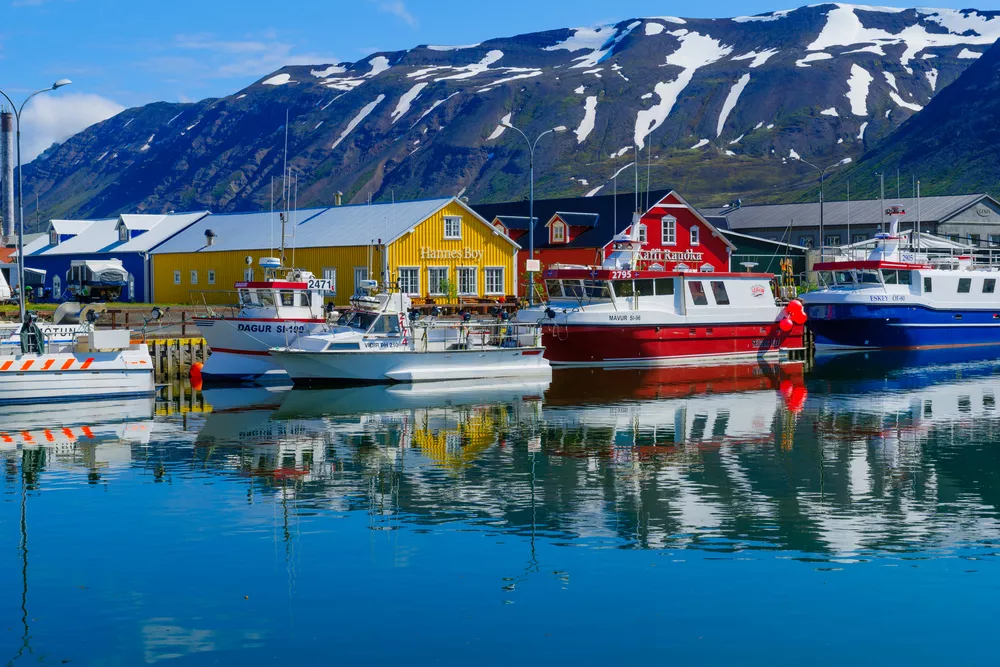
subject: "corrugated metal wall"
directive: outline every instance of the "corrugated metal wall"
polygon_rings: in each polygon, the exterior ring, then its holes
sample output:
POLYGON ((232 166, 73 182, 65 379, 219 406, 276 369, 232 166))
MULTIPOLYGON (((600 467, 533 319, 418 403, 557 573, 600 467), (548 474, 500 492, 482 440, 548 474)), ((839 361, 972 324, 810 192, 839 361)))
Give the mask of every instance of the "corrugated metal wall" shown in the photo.
MULTIPOLYGON (((415 227, 413 232, 405 235, 391 245, 388 252, 392 277, 398 277, 398 267, 420 267, 420 294, 427 295, 427 266, 448 266, 450 279, 455 280, 457 266, 474 266, 478 268, 477 285, 480 297, 485 294, 485 277, 483 269, 487 267, 504 267, 504 295, 515 295, 516 272, 514 263, 516 247, 457 203, 452 203, 415 227), (444 238, 444 216, 460 216, 462 239, 454 240, 444 238), (461 258, 437 259, 421 258, 421 248, 433 251, 455 251, 461 258)), ((256 279, 261 279, 263 274, 258 265, 260 258, 270 254, 257 250, 237 251, 159 254, 153 256, 153 298, 158 303, 220 303, 236 303, 232 291, 235 283, 245 280, 246 256, 251 257, 256 279), (215 273, 215 284, 208 284, 209 271, 215 273), (192 284, 191 271, 197 271, 198 283, 192 284), (180 271, 180 284, 175 284, 174 271, 180 271)), ((311 271, 318 277, 323 277, 325 269, 336 269, 337 292, 333 300, 337 305, 346 305, 355 288, 355 268, 372 266, 370 276, 375 279, 381 278, 383 262, 379 248, 372 248, 370 261, 368 246, 302 248, 286 252, 286 264, 311 271)))

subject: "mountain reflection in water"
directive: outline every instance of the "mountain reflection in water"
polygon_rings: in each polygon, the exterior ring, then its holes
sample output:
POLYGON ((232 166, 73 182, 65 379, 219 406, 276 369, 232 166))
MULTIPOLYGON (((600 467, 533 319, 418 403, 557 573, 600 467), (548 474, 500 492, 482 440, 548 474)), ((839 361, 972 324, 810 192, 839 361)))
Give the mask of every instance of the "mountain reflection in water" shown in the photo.
MULTIPOLYGON (((182 620, 145 599, 154 592, 143 561, 168 573, 198 562, 273 579, 302 616, 321 613, 309 593, 321 568, 355 601, 389 573, 432 559, 435 577, 457 567, 472 588, 483 585, 479 571, 503 571, 503 603, 532 599, 541 611, 557 599, 518 598, 517 592, 546 580, 564 591, 584 573, 635 567, 625 552, 665 555, 682 580, 691 569, 733 588, 744 572, 765 582, 792 575, 782 563, 808 564, 826 573, 863 565, 965 561, 968 573, 990 566, 1000 534, 996 394, 1000 386, 1000 362, 982 351, 821 357, 809 371, 801 364, 760 364, 691 368, 556 371, 550 382, 462 382, 308 390, 229 388, 204 391, 208 411, 155 419, 149 401, 1 415, 0 454, 4 459, 4 524, 21 511, 22 540, 7 534, 5 546, 23 545, 24 613, 2 619, 22 631, 21 658, 32 645, 30 580, 39 577, 42 600, 80 612, 92 608, 45 587, 64 548, 82 557, 65 571, 88 581, 107 568, 128 585, 100 614, 126 619, 142 606, 141 658, 151 663, 176 655, 251 650, 274 642, 276 634, 258 622, 207 630, 198 625, 218 611, 218 603, 192 594, 193 616, 182 620), (719 559, 770 562, 770 573, 708 565, 719 559)), ((410 588, 393 591, 394 603, 415 611, 410 588)), ((629 600, 652 606, 639 584, 629 600)), ((589 577, 591 594, 610 596, 589 577)), ((645 569, 647 581, 665 582, 645 569)))

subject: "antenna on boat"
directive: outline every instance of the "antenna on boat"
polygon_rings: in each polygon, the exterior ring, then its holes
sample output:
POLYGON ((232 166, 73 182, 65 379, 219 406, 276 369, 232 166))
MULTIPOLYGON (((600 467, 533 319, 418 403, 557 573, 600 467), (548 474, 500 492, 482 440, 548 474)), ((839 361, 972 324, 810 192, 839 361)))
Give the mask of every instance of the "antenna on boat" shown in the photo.
POLYGON ((640 201, 639 178, 639 148, 637 144, 634 146, 636 154, 634 173, 635 207, 635 211, 639 210, 640 201))
POLYGON ((880 221, 880 233, 885 233, 885 222, 884 189, 884 172, 878 174, 880 178, 880 210, 882 211, 880 221))
POLYGON ((647 146, 647 169, 646 192, 644 211, 649 211, 649 198, 651 186, 651 179, 650 175, 651 163, 651 141, 647 146))
POLYGON ((920 194, 920 181, 915 181, 917 212, 916 226, 917 234, 917 248, 919 251, 921 239, 920 233, 921 223, 920 194))
POLYGON ((272 173, 270 184, 270 207, 269 228, 270 238, 269 255, 273 256, 273 234, 274 228, 273 224, 274 202, 274 179, 272 173))
MULTIPOLYGON (((847 239, 848 245, 852 245, 852 240, 850 230, 850 215, 851 211, 850 206, 851 206, 850 191, 850 182, 848 179, 847 186, 847 239)), ((853 250, 852 255, 853 257, 853 250)))
POLYGON ((294 183, 294 192, 293 207, 295 215, 292 221, 292 267, 294 268, 296 264, 295 258, 296 248, 297 222, 297 177, 298 175, 296 171, 294 183))

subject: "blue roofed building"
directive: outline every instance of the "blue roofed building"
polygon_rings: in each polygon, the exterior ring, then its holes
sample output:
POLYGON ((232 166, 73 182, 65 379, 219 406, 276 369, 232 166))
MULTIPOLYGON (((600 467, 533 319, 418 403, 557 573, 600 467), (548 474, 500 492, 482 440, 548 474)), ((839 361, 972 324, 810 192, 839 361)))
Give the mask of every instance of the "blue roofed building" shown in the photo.
POLYGON ((51 220, 46 233, 25 246, 25 270, 35 276, 37 285, 44 286, 44 300, 60 301, 66 286, 67 275, 73 260, 119 260, 128 274, 128 288, 122 292, 121 301, 146 302, 152 300, 150 252, 208 215, 208 212, 163 214, 122 214, 116 218, 100 220, 51 220))

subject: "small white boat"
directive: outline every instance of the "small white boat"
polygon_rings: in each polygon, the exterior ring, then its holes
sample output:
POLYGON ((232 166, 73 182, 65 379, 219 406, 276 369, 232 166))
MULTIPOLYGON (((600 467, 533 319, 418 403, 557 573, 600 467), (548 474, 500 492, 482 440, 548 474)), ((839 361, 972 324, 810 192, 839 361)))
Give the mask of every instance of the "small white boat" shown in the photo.
MULTIPOLYGON (((434 317, 418 320, 409 312, 411 304, 408 296, 398 293, 369 294, 352 297, 352 308, 344 313, 336 326, 327 332, 299 337, 286 346, 271 348, 270 354, 296 384, 322 383, 401 382, 543 376, 550 376, 552 370, 543 355, 540 326, 534 323, 526 324, 494 320, 474 321, 469 317, 459 321, 443 321, 434 317)), ((374 281, 364 286, 372 293, 375 288, 374 281)))
POLYGON ((152 361, 145 343, 131 343, 129 330, 96 331, 90 323, 81 324, 70 342, 49 341, 42 329, 29 313, 28 321, 23 327, 17 348, 0 347, 0 405, 146 397, 155 395, 152 361))

